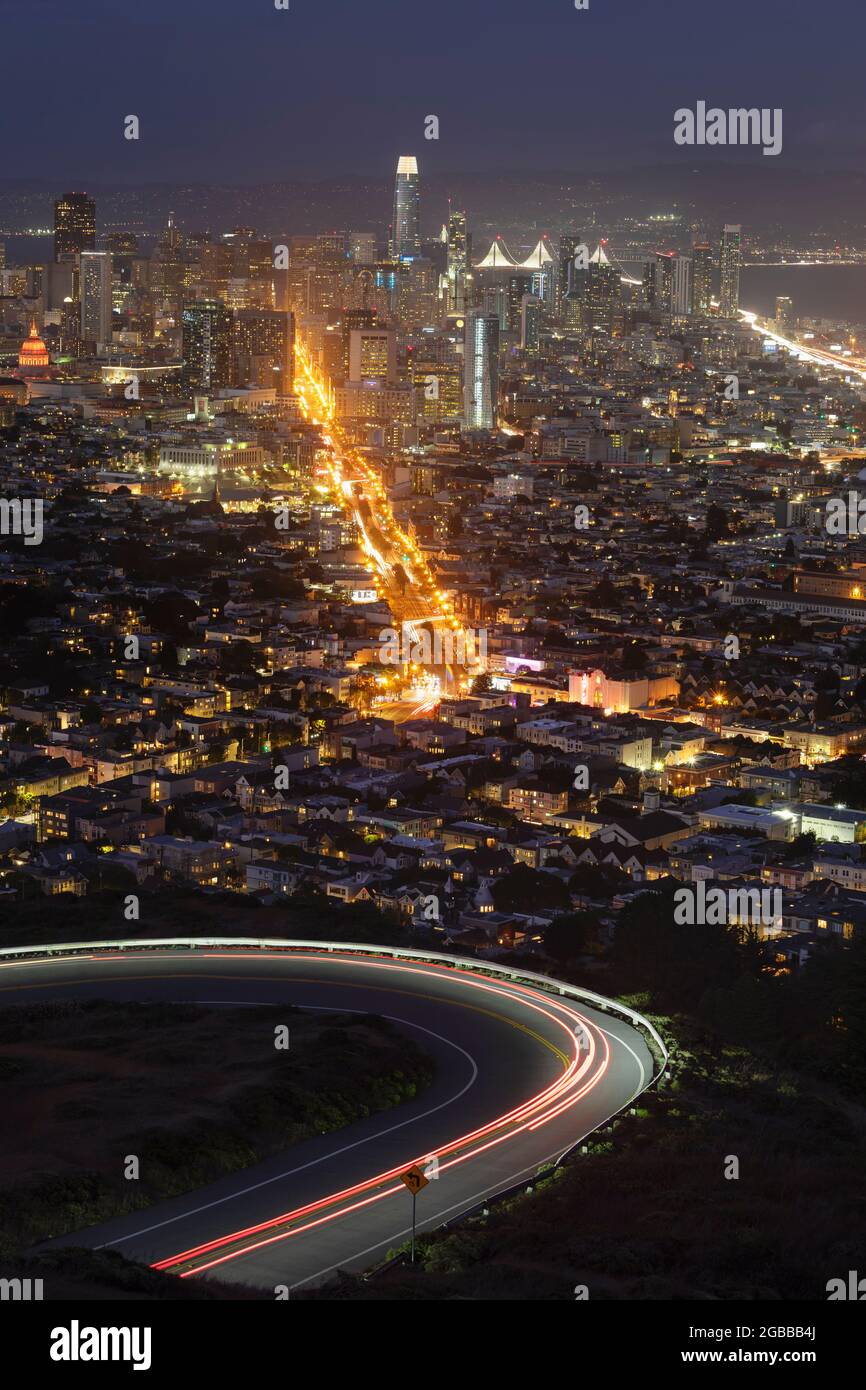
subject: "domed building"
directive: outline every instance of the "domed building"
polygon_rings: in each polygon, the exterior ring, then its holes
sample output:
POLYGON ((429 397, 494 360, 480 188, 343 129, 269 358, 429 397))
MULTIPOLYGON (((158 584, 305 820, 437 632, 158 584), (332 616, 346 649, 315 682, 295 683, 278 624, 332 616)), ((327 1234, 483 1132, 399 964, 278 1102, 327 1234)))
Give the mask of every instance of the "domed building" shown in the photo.
POLYGON ((49 367, 50 359, 48 351, 44 342, 39 335, 35 320, 31 324, 30 336, 22 343, 18 358, 19 369, 43 369, 49 367))

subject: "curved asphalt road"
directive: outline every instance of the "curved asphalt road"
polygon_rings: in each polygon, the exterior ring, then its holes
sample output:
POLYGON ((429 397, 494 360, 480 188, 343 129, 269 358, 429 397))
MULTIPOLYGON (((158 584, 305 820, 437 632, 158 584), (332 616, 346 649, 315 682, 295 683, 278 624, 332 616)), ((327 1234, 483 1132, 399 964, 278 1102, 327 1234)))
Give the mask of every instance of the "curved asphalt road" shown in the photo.
POLYGON ((111 1248, 186 1278, 197 1274, 270 1288, 320 1283, 336 1269, 363 1270, 409 1238, 412 1199, 397 1175, 417 1161, 436 1156, 440 1173, 417 1197, 418 1229, 435 1228, 556 1159, 643 1090, 653 1075, 653 1061, 641 1034, 627 1023, 527 985, 429 964, 312 951, 276 952, 255 948, 145 951, 5 962, 0 967, 0 1005, 66 996, 175 1000, 232 1004, 290 1003, 303 1008, 383 1014, 399 1025, 437 1060, 437 1079, 418 1099, 345 1128, 295 1145, 291 1150, 189 1194, 65 1237, 59 1243, 111 1248))

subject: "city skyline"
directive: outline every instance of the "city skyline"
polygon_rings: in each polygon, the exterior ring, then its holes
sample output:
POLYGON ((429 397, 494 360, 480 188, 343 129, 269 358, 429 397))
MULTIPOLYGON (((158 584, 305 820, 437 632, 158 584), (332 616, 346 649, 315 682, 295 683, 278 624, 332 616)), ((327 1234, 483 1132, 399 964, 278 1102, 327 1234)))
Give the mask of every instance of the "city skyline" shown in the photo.
POLYGON ((858 60, 864 13, 843 0, 648 6, 635 0, 443 0, 432 8, 393 0, 52 1, 0 0, 6 138, 0 199, 0 1303, 33 1304, 9 1341, 36 1365, 94 1360, 209 1377, 283 1357, 299 1303, 407 1303, 568 1303, 596 1360, 661 1370, 696 1362, 834 1365, 855 1319, 823 1305, 866 1300, 862 1180, 866 1165, 866 133, 858 60))

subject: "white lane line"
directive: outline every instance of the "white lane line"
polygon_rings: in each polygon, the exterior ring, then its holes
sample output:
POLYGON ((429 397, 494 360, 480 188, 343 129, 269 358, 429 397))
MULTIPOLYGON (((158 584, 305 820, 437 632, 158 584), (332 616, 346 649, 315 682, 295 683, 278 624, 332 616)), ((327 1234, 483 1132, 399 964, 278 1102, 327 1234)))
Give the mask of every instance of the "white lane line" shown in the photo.
POLYGON ((646 1070, 642 1061, 632 1047, 622 1038, 618 1034, 611 1032, 598 1024, 593 1025, 612 1040, 618 1042, 630 1052, 634 1059, 641 1073, 641 1085, 631 1098, 632 1100, 637 1095, 641 1094, 648 1084, 646 1070))
MULTIPOLYGON (((389 1021, 409 1027, 433 1037, 460 1052, 468 1061, 472 1070, 471 1078, 460 1091, 431 1109, 338 1149, 300 1166, 254 1184, 134 1232, 128 1233, 92 1248, 101 1249, 123 1244, 158 1229, 230 1201, 319 1165, 372 1141, 380 1139, 404 1127, 425 1119, 456 1102, 474 1085, 478 1075, 478 1067, 473 1057, 459 1045, 432 1030, 407 1020, 380 1014, 389 1021)), ((303 1006, 315 1012, 370 1014, 370 1010, 358 1010, 312 1006, 303 1006)))
MULTIPOLYGON (((519 1182, 523 1177, 536 1176, 543 1167, 557 1157, 558 1151, 540 1160, 514 1174, 505 1182, 500 1181, 442 1210, 425 1225, 434 1224, 434 1229, 438 1229, 445 1224, 444 1218, 463 1209, 470 1209, 478 1202, 486 1197, 495 1197, 500 1191, 504 1191, 519 1182)), ((305 1284, 344 1267, 350 1262, 360 1259, 411 1234, 411 1225, 400 1231, 393 1233, 385 1239, 292 1285, 291 1289, 300 1288, 305 1284)), ((417 1230, 424 1230, 426 1226, 419 1226, 417 1230)))
MULTIPOLYGON (((601 1120, 584 1134, 575 1139, 567 1148, 559 1148, 544 1158, 539 1159, 528 1168, 522 1168, 519 1173, 514 1173, 506 1183, 499 1182, 490 1187, 486 1187, 472 1197, 465 1197, 451 1207, 447 1207, 431 1218, 435 1230, 444 1225, 451 1212, 456 1212, 473 1207, 485 1197, 492 1197, 512 1186, 526 1175, 533 1175, 551 1161, 559 1163, 560 1159, 593 1130, 599 1129, 621 1112, 625 1105, 621 1105, 605 1119, 601 1120)), ((316 1275, 307 1275, 306 1279, 299 1279, 296 1284, 292 1284, 292 1289, 299 1289, 317 1279, 324 1279, 324 1275, 331 1275, 335 1269, 344 1269, 358 1259, 363 1259, 365 1255, 371 1255, 374 1251, 381 1250, 382 1245, 391 1245, 411 1233, 411 1226, 406 1226, 404 1230, 399 1230, 374 1245, 367 1245, 366 1250, 361 1250, 338 1261, 326 1269, 320 1269, 316 1275)), ((623 1104, 627 1105, 646 1090, 646 1069, 634 1048, 616 1033, 610 1033, 592 1019, 592 1026, 615 1042, 619 1042, 633 1056, 641 1074, 641 1087, 623 1104)), ((419 1228, 424 1231, 424 1225, 419 1228)))
MULTIPOLYGON (((486 1197, 494 1197, 498 1192, 506 1190, 525 1176, 534 1175, 548 1163, 557 1162, 588 1134, 608 1123, 625 1106, 621 1106, 578 1138, 564 1150, 559 1148, 551 1154, 514 1174, 505 1182, 501 1181, 437 1213, 426 1225, 438 1229, 445 1224, 446 1217, 463 1209, 470 1209, 479 1201, 486 1197)), ((371 1246, 291 1285, 290 1291, 327 1275, 390 1245, 411 1234, 411 1227, 406 1227, 371 1246)), ((615 1041, 621 1043, 633 1056, 640 1070, 643 1085, 624 1104, 628 1104, 646 1089, 646 1069, 632 1047, 616 1034, 602 1028, 593 1021, 592 1025, 615 1041)), ((422 1225, 419 1230, 426 1229, 422 1225)))

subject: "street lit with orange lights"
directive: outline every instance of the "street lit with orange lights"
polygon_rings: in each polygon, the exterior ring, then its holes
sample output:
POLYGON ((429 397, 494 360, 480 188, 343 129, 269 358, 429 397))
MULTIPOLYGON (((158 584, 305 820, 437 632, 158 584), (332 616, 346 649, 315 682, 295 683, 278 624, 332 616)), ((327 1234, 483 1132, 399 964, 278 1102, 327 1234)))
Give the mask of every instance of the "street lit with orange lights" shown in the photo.
MULTIPOLYGON (((378 590, 391 609, 395 624, 403 626, 409 636, 416 639, 419 625, 454 634, 458 644, 466 633, 447 595, 438 587, 428 563, 416 542, 398 524, 385 488, 373 465, 344 438, 328 393, 302 344, 297 341, 295 350, 298 373, 295 387, 305 418, 321 430, 322 451, 327 455, 327 471, 334 500, 355 524, 363 552, 374 568, 378 590)), ((438 666, 420 683, 407 672, 405 710, 427 712, 435 702, 431 698, 444 670, 438 666)), ((448 686, 455 692, 469 687, 466 672, 449 666, 446 670, 456 678, 448 686)))

